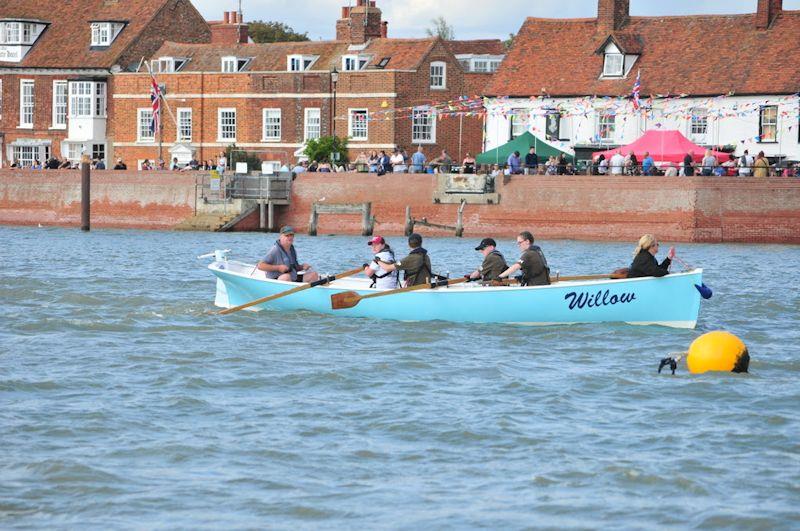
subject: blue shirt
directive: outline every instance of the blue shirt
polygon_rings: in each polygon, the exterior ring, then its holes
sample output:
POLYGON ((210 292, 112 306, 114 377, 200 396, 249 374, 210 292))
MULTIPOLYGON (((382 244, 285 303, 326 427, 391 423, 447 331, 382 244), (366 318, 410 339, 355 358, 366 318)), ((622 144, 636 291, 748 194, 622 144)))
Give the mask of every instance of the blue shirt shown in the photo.
POLYGON ((412 165, 417 169, 421 169, 424 165, 426 161, 426 158, 424 154, 420 152, 416 152, 411 156, 412 161, 412 165))
POLYGON ((648 174, 654 165, 654 161, 652 157, 648 156, 643 161, 642 165, 643 173, 648 174))
POLYGON ((507 163, 508 167, 513 171, 513 170, 517 170, 521 167, 521 162, 520 157, 519 157, 512 153, 508 158, 507 163))

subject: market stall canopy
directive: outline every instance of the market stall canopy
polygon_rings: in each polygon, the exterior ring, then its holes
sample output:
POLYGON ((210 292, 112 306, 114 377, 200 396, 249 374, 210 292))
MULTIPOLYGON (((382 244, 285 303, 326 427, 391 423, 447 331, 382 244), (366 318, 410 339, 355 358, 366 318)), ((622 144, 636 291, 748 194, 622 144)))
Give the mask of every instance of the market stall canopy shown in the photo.
POLYGON ((537 137, 529 132, 526 132, 507 143, 499 147, 480 154, 476 158, 476 164, 506 164, 508 157, 515 151, 519 151, 522 160, 533 146, 541 164, 547 162, 547 158, 551 156, 558 156, 564 153, 568 163, 575 163, 575 156, 566 151, 560 150, 549 143, 537 137))
MULTIPOLYGON (((594 161, 602 154, 608 159, 614 154, 619 153, 625 156, 632 151, 641 162, 644 152, 649 152, 656 163, 664 162, 681 163, 689 152, 693 152, 695 162, 701 162, 707 149, 694 143, 677 130, 648 130, 639 139, 628 145, 609 150, 592 153, 594 161)), ((729 154, 712 150, 712 154, 721 162, 728 160, 729 154)))

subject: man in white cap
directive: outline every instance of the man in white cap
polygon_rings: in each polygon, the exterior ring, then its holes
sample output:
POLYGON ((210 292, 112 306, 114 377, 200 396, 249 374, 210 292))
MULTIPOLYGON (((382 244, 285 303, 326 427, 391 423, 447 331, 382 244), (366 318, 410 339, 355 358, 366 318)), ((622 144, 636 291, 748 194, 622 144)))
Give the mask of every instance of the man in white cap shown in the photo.
POLYGON ((382 236, 374 236, 368 243, 372 250, 374 257, 371 263, 365 265, 364 273, 374 281, 371 287, 379 289, 397 289, 399 282, 399 271, 396 270, 390 271, 385 270, 382 266, 394 265, 396 261, 394 253, 382 236))
POLYGON ((305 282, 310 283, 319 280, 319 274, 310 270, 311 266, 306 263, 300 264, 293 244, 295 233, 294 229, 288 225, 281 228, 279 238, 263 259, 258 263, 257 268, 266 273, 267 278, 290 282, 305 282), (301 279, 297 273, 304 272, 301 279))

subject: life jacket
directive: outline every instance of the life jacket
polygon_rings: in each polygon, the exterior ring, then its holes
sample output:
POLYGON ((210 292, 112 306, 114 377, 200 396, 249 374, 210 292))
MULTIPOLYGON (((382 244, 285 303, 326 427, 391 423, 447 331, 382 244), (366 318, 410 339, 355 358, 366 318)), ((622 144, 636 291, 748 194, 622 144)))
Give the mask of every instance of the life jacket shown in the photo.
MULTIPOLYGON (((423 256, 422 265, 418 269, 411 271, 405 271, 405 275, 404 280, 407 281, 413 276, 416 280, 417 275, 423 271, 427 271, 430 279, 434 278, 434 275, 429 267, 426 262, 424 258, 428 253, 424 248, 420 247, 415 249, 411 250, 409 254, 422 254, 423 256)), ((437 279, 440 276, 436 275, 437 279)))
POLYGON ((290 251, 288 254, 286 251, 280 244, 280 240, 276 240, 275 245, 282 257, 282 263, 285 264, 288 262, 289 272, 292 273, 292 278, 294 281, 297 277, 296 272, 300 269, 296 251, 293 245, 290 247, 290 251))
MULTIPOLYGON (((504 257, 499 251, 495 249, 488 254, 492 255, 491 254, 499 256, 502 260, 503 262, 507 264, 504 257)), ((485 275, 483 271, 481 271, 481 278, 485 280, 485 275)))
MULTIPOLYGON (((373 280, 370 288, 376 287, 377 281, 378 279, 382 279, 392 275, 396 276, 396 282, 399 283, 399 270, 389 271, 384 271, 380 268, 379 272, 374 273, 369 277, 373 280)), ((396 262, 395 254, 388 244, 377 254, 388 252, 390 256, 390 261, 379 259, 378 255, 374 255, 374 261, 377 265, 380 262, 392 264, 396 262)))
MULTIPOLYGON (((548 265, 545 257, 540 247, 536 245, 530 245, 529 250, 536 252, 539 256, 544 266, 544 273, 549 282, 550 269, 548 265)), ((527 271, 522 270, 522 276, 519 283, 523 286, 527 286, 534 279, 529 276, 527 271)))

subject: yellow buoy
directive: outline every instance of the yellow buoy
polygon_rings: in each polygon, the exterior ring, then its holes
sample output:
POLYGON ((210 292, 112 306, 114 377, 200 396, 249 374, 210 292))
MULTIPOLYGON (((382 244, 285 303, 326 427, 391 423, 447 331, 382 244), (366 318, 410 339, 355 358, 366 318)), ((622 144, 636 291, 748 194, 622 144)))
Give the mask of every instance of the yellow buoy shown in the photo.
POLYGON ((714 331, 703 335, 696 339, 690 346, 686 360, 689 371, 693 374, 699 374, 711 371, 719 371, 740 373, 748 371, 750 358, 746 345, 736 336, 726 331, 714 331))

